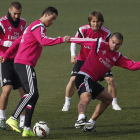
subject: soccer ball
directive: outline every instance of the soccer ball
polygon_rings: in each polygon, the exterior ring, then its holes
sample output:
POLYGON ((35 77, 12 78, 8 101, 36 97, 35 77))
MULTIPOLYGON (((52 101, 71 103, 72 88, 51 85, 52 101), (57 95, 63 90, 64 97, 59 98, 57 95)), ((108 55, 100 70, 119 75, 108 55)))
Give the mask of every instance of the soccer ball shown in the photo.
POLYGON ((34 134, 39 137, 45 137, 49 134, 50 130, 50 129, 47 123, 43 121, 40 121, 38 122, 34 125, 33 130, 34 134))

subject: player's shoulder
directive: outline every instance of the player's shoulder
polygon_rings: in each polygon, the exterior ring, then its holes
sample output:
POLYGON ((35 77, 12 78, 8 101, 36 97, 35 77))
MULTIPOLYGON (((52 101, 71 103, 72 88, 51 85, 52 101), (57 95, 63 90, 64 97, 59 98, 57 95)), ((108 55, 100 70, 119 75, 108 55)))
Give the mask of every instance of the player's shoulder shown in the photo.
POLYGON ((5 24, 8 19, 6 14, 5 16, 4 16, 0 18, 0 22, 4 22, 3 23, 5 22, 5 24))
POLYGON ((81 30, 86 29, 90 29, 92 27, 88 24, 84 25, 83 24, 80 28, 81 30))
POLYGON ((44 24, 39 20, 37 20, 35 21, 30 24, 31 28, 31 31, 35 30, 36 28, 41 27, 45 28, 44 24))
POLYGON ((26 23, 26 20, 24 18, 20 17, 20 19, 21 21, 26 23))
POLYGON ((109 34, 111 33, 109 29, 107 27, 103 26, 101 26, 101 31, 102 31, 109 34))

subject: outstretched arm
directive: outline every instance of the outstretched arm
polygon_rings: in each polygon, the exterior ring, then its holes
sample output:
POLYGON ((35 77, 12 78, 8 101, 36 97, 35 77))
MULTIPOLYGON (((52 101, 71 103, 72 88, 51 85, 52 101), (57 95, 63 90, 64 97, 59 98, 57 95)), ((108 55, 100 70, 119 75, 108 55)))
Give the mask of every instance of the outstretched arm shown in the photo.
POLYGON ((97 39, 85 38, 81 38, 71 37, 70 40, 71 43, 74 43, 84 45, 86 46, 95 47, 98 39, 96 38, 97 39))
POLYGON ((19 45, 22 38, 22 36, 21 36, 15 40, 7 51, 4 53, 3 57, 5 60, 8 59, 14 59, 15 56, 18 50, 19 45))
POLYGON ((44 27, 42 27, 41 25, 39 26, 35 29, 34 28, 32 29, 31 30, 36 39, 37 39, 42 46, 50 46, 58 44, 65 42, 69 42, 70 38, 70 36, 59 37, 55 38, 47 37, 44 31, 45 30, 44 27))
POLYGON ((134 62, 133 60, 129 59, 128 60, 125 56, 121 56, 119 60, 117 61, 115 65, 126 69, 133 70, 134 71, 135 70, 139 70, 140 68, 140 61, 134 62))

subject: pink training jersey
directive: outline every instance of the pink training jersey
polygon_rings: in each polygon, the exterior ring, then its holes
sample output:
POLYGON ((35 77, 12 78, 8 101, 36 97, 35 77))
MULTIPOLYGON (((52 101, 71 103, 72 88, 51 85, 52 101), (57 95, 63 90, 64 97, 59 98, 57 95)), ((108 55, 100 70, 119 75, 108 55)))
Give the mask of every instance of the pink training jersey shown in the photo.
POLYGON ((129 59, 128 59, 120 53, 115 51, 115 52, 110 51, 109 44, 109 43, 102 40, 102 38, 94 39, 86 39, 76 38, 72 38, 71 37, 70 42, 72 42, 83 45, 92 47, 91 52, 83 65, 80 70, 79 73, 84 74, 88 74, 95 82, 97 81, 106 73, 115 65, 126 69, 133 70, 139 70, 140 68, 140 62, 135 62, 129 59))
POLYGON ((40 56, 43 48, 43 46, 50 46, 58 44, 63 43, 63 37, 53 38, 47 37, 46 34, 46 28, 43 23, 39 20, 37 20, 29 25, 24 32, 22 36, 23 37, 18 38, 11 46, 8 50, 3 57, 5 58, 3 59, 8 59, 12 53, 16 51, 18 49, 16 56, 14 60, 14 63, 18 63, 27 65, 31 65, 31 66, 35 67, 36 63, 40 56), (18 48, 18 46, 19 42, 20 44, 18 48))
POLYGON ((26 20, 22 18, 20 18, 20 22, 17 28, 13 27, 8 19, 7 14, 5 17, 4 15, 1 19, 0 17, 0 56, 1 56, 7 51, 8 47, 4 47, 3 45, 4 41, 12 41, 12 42, 16 40, 16 39, 22 35, 26 27, 26 20))
MULTIPOLYGON (((79 28, 75 36, 75 37, 82 38, 90 38, 94 39, 96 38, 100 38, 100 37, 107 42, 109 41, 109 38, 111 34, 109 30, 110 29, 105 28, 107 27, 101 26, 100 28, 96 33, 94 32, 89 24, 85 25, 84 25, 79 28)), ((90 52, 91 48, 90 46, 81 45, 81 48, 77 58, 77 60, 85 61, 87 58, 90 52)))

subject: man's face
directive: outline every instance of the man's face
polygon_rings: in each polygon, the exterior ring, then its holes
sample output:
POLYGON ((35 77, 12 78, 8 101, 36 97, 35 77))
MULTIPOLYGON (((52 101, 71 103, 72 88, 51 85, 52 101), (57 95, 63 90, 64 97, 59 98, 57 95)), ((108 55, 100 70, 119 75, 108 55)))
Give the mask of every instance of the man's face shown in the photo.
POLYGON ((52 24, 53 24, 57 17, 57 15, 55 13, 51 14, 45 13, 45 23, 44 23, 46 27, 48 27, 52 24))
POLYGON ((118 50, 122 44, 122 40, 117 39, 114 35, 113 37, 109 39, 109 43, 110 51, 112 51, 113 52, 118 50))
POLYGON ((91 27, 94 32, 97 32, 101 26, 101 21, 100 21, 94 16, 90 22, 91 27))
POLYGON ((13 7, 11 8, 9 8, 9 12, 11 16, 11 18, 15 21, 16 21, 20 18, 22 9, 19 10, 13 7))

